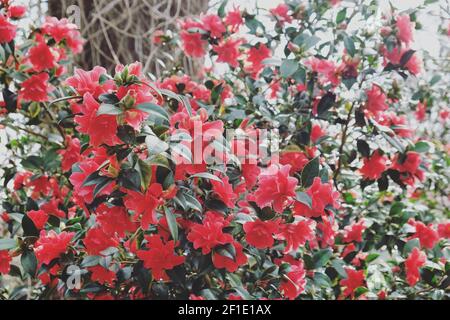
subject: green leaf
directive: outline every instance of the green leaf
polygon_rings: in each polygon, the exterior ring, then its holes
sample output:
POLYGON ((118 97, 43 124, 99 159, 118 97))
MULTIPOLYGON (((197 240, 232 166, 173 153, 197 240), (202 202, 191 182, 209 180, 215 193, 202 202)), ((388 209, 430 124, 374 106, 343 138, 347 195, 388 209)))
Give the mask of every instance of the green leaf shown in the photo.
POLYGON ((369 263, 377 259, 380 255, 381 254, 376 253, 372 253, 368 255, 365 261, 367 263, 369 263))
POLYGON ((175 216, 172 211, 168 208, 165 208, 165 213, 169 229, 173 239, 175 242, 178 241, 178 227, 175 216))
POLYGON ((0 251, 3 250, 9 250, 15 248, 17 245, 17 241, 14 239, 0 239, 0 251))
POLYGON ((158 118, 162 119, 168 122, 170 117, 166 110, 160 106, 156 104, 152 103, 143 103, 136 106, 136 109, 143 111, 158 118))
POLYGON ((103 105, 102 103, 97 111, 97 115, 118 115, 123 113, 123 112, 120 108, 116 106, 111 104, 103 103, 103 105))
POLYGON ((244 288, 242 283, 238 275, 230 273, 228 275, 227 273, 227 278, 230 283, 231 287, 245 300, 254 300, 253 296, 250 295, 248 291, 244 288))
POLYGON ((428 142, 422 141, 420 141, 416 143, 414 147, 414 151, 421 153, 427 153, 430 149, 430 144, 428 142))
POLYGON ((306 193, 305 192, 297 191, 296 194, 296 200, 307 206, 307 207, 311 209, 312 207, 312 200, 310 196, 306 193))
POLYGON ((219 8, 218 9, 218 16, 222 18, 226 17, 225 16, 225 8, 228 2, 228 0, 222 0, 222 2, 219 8))
POLYGON ((189 177, 194 178, 203 178, 217 181, 223 183, 223 181, 218 177, 210 173, 204 172, 205 173, 200 173, 194 174, 189 177))
POLYGON ((321 40, 319 37, 313 35, 305 34, 307 33, 302 33, 295 37, 293 41, 296 44, 304 48, 304 50, 308 50, 313 47, 321 40))
POLYGON ((280 71, 281 77, 286 78, 290 77, 291 76, 298 70, 299 64, 296 60, 291 59, 287 59, 283 61, 280 67, 280 71))
POLYGON ((317 107, 317 112, 318 116, 320 116, 324 114, 331 108, 332 108, 336 100, 336 96, 335 94, 331 92, 327 92, 321 99, 317 107))
POLYGON ((149 154, 156 155, 156 154, 160 154, 165 151, 169 148, 169 145, 165 142, 160 139, 155 135, 149 135, 145 137, 145 142, 147 146, 149 154))
POLYGON ((403 250, 403 255, 405 256, 409 255, 414 248, 420 248, 420 242, 418 238, 415 238, 410 240, 404 245, 403 250))
POLYGON ((27 250, 22 253, 21 259, 21 263, 24 270, 27 273, 31 276, 34 277, 36 273, 38 262, 35 255, 33 251, 29 250, 27 250))
POLYGON ((135 168, 138 172, 140 176, 141 184, 141 186, 145 191, 150 183, 152 175, 152 169, 150 165, 143 160, 142 159, 138 159, 135 168))
POLYGON ((336 24, 340 24, 341 23, 345 20, 347 12, 347 8, 342 8, 344 9, 341 9, 338 13, 336 17, 336 24))
POLYGON ((363 140, 357 140, 357 147, 358 153, 359 151, 361 155, 366 158, 370 157, 370 148, 367 142, 363 140))
POLYGON ((348 54, 353 57, 355 55, 356 51, 353 39, 352 38, 348 36, 344 36, 344 45, 346 49, 348 54))
POLYGON ((83 268, 92 267, 98 265, 100 261, 101 256, 86 256, 82 261, 80 266, 83 268))
POLYGON ((314 254, 313 258, 314 268, 320 268, 326 265, 332 255, 332 250, 331 250, 327 248, 327 249, 320 250, 320 251, 314 254))
POLYGON ((303 170, 301 174, 301 178, 302 184, 304 187, 308 187, 312 185, 314 178, 319 176, 319 157, 316 157, 307 163, 303 170))

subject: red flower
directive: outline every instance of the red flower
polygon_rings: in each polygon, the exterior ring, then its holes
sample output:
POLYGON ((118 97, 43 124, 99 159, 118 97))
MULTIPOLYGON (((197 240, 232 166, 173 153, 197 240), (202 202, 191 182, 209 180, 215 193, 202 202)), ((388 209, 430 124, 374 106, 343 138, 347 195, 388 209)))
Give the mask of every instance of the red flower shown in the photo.
POLYGON ((324 215, 322 217, 322 222, 317 224, 317 230, 319 230, 321 235, 317 238, 320 242, 322 248, 329 246, 333 246, 335 242, 335 236, 337 233, 338 228, 339 228, 333 216, 328 217, 324 215))
POLYGON ((278 232, 278 223, 274 221, 263 221, 259 219, 253 222, 247 222, 242 226, 246 234, 246 239, 249 244, 259 249, 268 248, 272 246, 274 242, 273 235, 278 232))
POLYGON ((255 80, 258 76, 260 72, 264 67, 262 61, 270 57, 272 54, 271 50, 264 44, 262 43, 258 43, 258 45, 253 47, 249 49, 247 58, 248 66, 246 66, 246 71, 250 73, 255 80))
POLYGON ((96 211, 96 219, 105 233, 115 237, 116 233, 119 238, 124 238, 127 232, 132 233, 137 229, 137 225, 130 220, 130 217, 125 209, 126 208, 115 206, 109 207, 105 204, 101 204, 96 211))
POLYGON ((8 15, 10 18, 17 19, 21 18, 25 15, 27 8, 26 6, 18 5, 13 5, 15 6, 10 6, 8 9, 8 15))
POLYGON ((283 24, 287 22, 287 23, 291 23, 292 21, 292 17, 288 14, 289 8, 286 4, 283 3, 279 5, 276 8, 270 9, 270 13, 275 16, 280 23, 283 24))
POLYGON ((276 165, 272 165, 267 172, 261 174, 259 178, 259 187, 254 194, 255 200, 258 206, 262 208, 268 206, 273 205, 273 209, 278 213, 282 213, 285 207, 288 203, 291 197, 295 197, 295 189, 297 185, 297 179, 288 175, 291 168, 291 165, 285 165, 278 169, 276 165))
POLYGON ((304 265, 302 260, 296 260, 291 256, 287 256, 282 259, 279 259, 275 262, 278 264, 285 262, 290 264, 290 270, 285 276, 282 280, 280 286, 280 290, 284 296, 291 300, 297 298, 300 294, 304 292, 306 285, 306 278, 305 280, 306 273, 304 269, 304 265))
POLYGON ((343 237, 343 241, 344 243, 348 243, 353 241, 358 242, 362 242, 362 235, 364 231, 366 228, 364 219, 361 219, 358 223, 355 222, 350 225, 346 226, 344 229, 343 237))
POLYGON ((8 274, 10 270, 10 263, 12 260, 12 259, 7 250, 1 250, 0 253, 0 274, 8 274))
POLYGON ((396 20, 397 34, 397 36, 399 40, 407 45, 411 42, 413 41, 413 24, 411 23, 410 16, 407 14, 402 14, 404 15, 399 15, 396 20))
POLYGON ((407 281, 410 286, 414 286, 420 279, 420 275, 419 268, 423 267, 425 265, 427 258, 425 254, 426 253, 421 252, 416 246, 405 261, 405 265, 406 277, 407 281))
POLYGON ((193 21, 189 19, 185 19, 181 24, 180 39, 181 37, 183 49, 186 55, 188 56, 200 58, 205 55, 205 47, 207 42, 202 39, 202 34, 198 32, 195 32, 192 30, 199 29, 203 30, 203 24, 193 21))
POLYGON ((193 243, 195 249, 201 248, 204 255, 210 253, 212 249, 218 245, 222 245, 233 241, 233 237, 229 234, 223 233, 222 229, 228 225, 228 221, 225 220, 220 214, 213 212, 207 212, 204 219, 202 224, 194 224, 191 228, 189 233, 187 239, 193 243))
MULTIPOLYGON (((72 174, 69 179, 74 187, 74 193, 85 202, 90 204, 93 200, 93 193, 96 186, 94 185, 90 185, 84 186, 83 184, 88 177, 93 173, 98 170, 99 164, 92 160, 87 160, 89 161, 84 161, 78 164, 79 168, 79 171, 72 172, 72 174)), ((116 183, 111 183, 98 193, 98 196, 111 193, 116 183)))
POLYGON ((58 152, 61 156, 61 167, 63 171, 70 171, 72 167, 72 165, 80 161, 82 157, 81 156, 80 154, 81 148, 80 142, 78 138, 73 138, 69 136, 66 136, 66 148, 64 149, 59 150, 58 152))
POLYGON ((309 67, 312 71, 318 73, 320 83, 324 85, 329 82, 335 86, 339 84, 338 71, 334 62, 313 57, 305 61, 305 65, 309 67))
POLYGON ((45 102, 49 100, 48 94, 54 90, 53 86, 49 84, 49 75, 46 73, 41 73, 32 76, 21 84, 20 97, 26 101, 45 102))
POLYGON ((418 121, 424 121, 426 117, 426 104, 424 103, 419 102, 417 105, 416 111, 415 112, 415 116, 418 121))
POLYGON ((41 210, 35 211, 35 210, 27 212, 27 215, 33 222, 37 229, 43 229, 48 219, 48 215, 45 211, 41 210))
POLYGON ((103 251, 111 247, 118 247, 119 243, 116 238, 104 232, 102 228, 96 227, 91 229, 87 232, 86 236, 83 241, 86 248, 86 252, 90 255, 100 255, 102 251, 103 251))
POLYGON ((308 157, 303 152, 295 151, 286 151, 281 153, 279 161, 281 165, 289 165, 291 166, 290 173, 292 175, 296 173, 296 172, 300 172, 309 161, 308 157))
POLYGON ((420 245, 425 248, 432 249, 439 241, 439 234, 431 227, 433 226, 427 226, 423 223, 419 221, 415 221, 411 219, 411 220, 407 222, 414 227, 415 227, 415 233, 411 238, 411 239, 416 238, 418 238, 420 242, 420 245))
POLYGON ((230 178, 226 177, 221 179, 221 181, 211 180, 212 190, 213 188, 214 193, 220 200, 224 202, 226 206, 230 208, 234 208, 235 204, 235 201, 237 197, 233 190, 233 186, 229 183, 229 179, 230 178))
POLYGON ((424 172, 419 167, 422 162, 422 160, 419 153, 412 151, 406 152, 406 157, 403 157, 402 162, 397 154, 392 161, 392 169, 397 170, 402 173, 407 174, 407 177, 400 177, 407 183, 413 185, 414 183, 414 177, 416 177, 420 180, 424 180, 424 172))
POLYGON ((309 217, 318 217, 322 216, 325 212, 327 206, 330 206, 334 208, 338 208, 339 206, 338 201, 339 193, 334 191, 331 183, 322 183, 320 177, 315 177, 313 183, 309 189, 306 192, 312 200, 312 204, 310 209, 307 205, 300 202, 295 202, 294 209, 295 214, 304 216, 309 217))
POLYGON ((45 70, 54 68, 56 66, 55 57, 49 46, 45 42, 41 37, 36 44, 38 45, 33 46, 29 51, 28 57, 30 61, 33 66, 33 71, 40 72, 45 70))
POLYGON ((297 250, 300 246, 304 246, 307 241, 312 241, 315 239, 315 235, 314 231, 315 223, 313 220, 306 219, 295 223, 284 224, 280 225, 280 229, 278 234, 276 236, 277 239, 286 241, 286 246, 283 253, 286 253, 297 250))
POLYGON ((218 45, 214 45, 213 48, 218 55, 217 62, 222 62, 227 63, 234 68, 238 67, 239 65, 238 59, 240 55, 239 49, 239 45, 242 43, 242 39, 233 39, 228 39, 223 41, 218 45))
POLYGON ((365 279, 364 270, 361 270, 357 271, 350 268, 345 268, 345 270, 347 274, 347 278, 340 281, 340 285, 345 288, 343 293, 344 297, 346 297, 350 296, 353 298, 356 289, 365 285, 365 279))
POLYGON ((380 153, 379 150, 374 151, 374 152, 371 157, 363 159, 363 166, 360 170, 361 173, 365 179, 374 180, 376 180, 380 178, 382 174, 387 168, 386 164, 387 158, 380 153))
POLYGON ((136 255, 144 262, 144 266, 152 271, 153 278, 157 280, 161 279, 168 280, 168 277, 165 271, 172 269, 176 266, 181 264, 185 262, 185 257, 175 255, 174 253, 175 241, 168 241, 165 245, 161 239, 158 235, 153 235, 148 237, 147 238, 148 242, 147 246, 150 250, 139 250, 136 255))
POLYGON ((450 237, 450 222, 445 222, 447 223, 442 223, 438 225, 438 233, 440 238, 444 238, 449 239, 450 237))
POLYGON ((201 20, 203 24, 203 28, 208 31, 210 32, 211 37, 217 38, 221 38, 223 33, 227 32, 226 31, 225 27, 222 22, 219 16, 214 14, 210 14, 202 17, 201 20))
POLYGON ((157 224, 156 209, 161 202, 161 197, 163 190, 161 184, 153 183, 148 189, 145 193, 142 193, 130 190, 127 190, 127 194, 124 199, 124 202, 127 209, 134 211, 134 218, 136 222, 140 216, 141 218, 141 225, 143 229, 147 229, 150 224, 157 224))
POLYGON ((11 42, 15 37, 17 27, 9 22, 8 21, 4 15, 0 14, 0 44, 7 43, 11 42))
POLYGON ((113 146, 120 142, 120 141, 116 134, 117 132, 117 120, 115 115, 106 115, 108 114, 96 115, 100 105, 90 93, 86 93, 83 99, 83 103, 78 106, 82 115, 77 115, 74 120, 78 125, 77 129, 80 132, 86 134, 90 137, 90 144, 93 146, 98 146, 102 144, 113 146))
POLYGON ((107 285, 112 285, 112 284, 116 279, 116 275, 114 272, 99 265, 98 266, 90 267, 88 269, 91 273, 91 279, 100 283, 100 284, 107 285))
POLYGON ((311 129, 311 132, 310 137, 311 141, 315 144, 318 140, 326 134, 327 133, 323 130, 322 129, 320 125, 316 124, 314 124, 311 129))
POLYGON ((247 256, 243 253, 243 249, 242 245, 238 242, 235 241, 231 244, 234 246, 236 254, 235 259, 231 259, 230 257, 223 256, 216 252, 213 253, 212 260, 215 267, 219 269, 225 268, 229 272, 234 272, 242 265, 247 264, 247 256))
POLYGON ((79 31, 77 25, 69 22, 66 18, 59 20, 55 17, 46 17, 44 24, 40 27, 43 33, 52 37, 58 43, 64 40, 69 48, 70 48, 73 54, 81 53, 83 47, 84 41, 81 36, 79 31))
POLYGON ((366 106, 365 104, 365 109, 369 116, 373 116, 377 117, 384 111, 388 109, 388 105, 386 104, 387 98, 387 97, 380 87, 376 85, 372 85, 372 87, 370 90, 366 91, 367 99, 366 106))
POLYGON ((105 68, 96 66, 90 71, 86 71, 76 68, 74 72, 75 75, 67 79, 66 83, 75 89, 80 96, 82 96, 87 93, 90 93, 94 98, 98 98, 101 94, 105 93, 109 90, 114 88, 114 84, 113 80, 107 80, 100 85, 100 80, 102 76, 106 75, 107 72, 105 68))
POLYGON ((239 7, 235 7, 234 10, 228 12, 228 13, 224 20, 225 25, 230 27, 232 33, 236 33, 241 25, 243 25, 244 22, 240 12, 239 7))
POLYGON ((49 265, 52 260, 59 257, 61 254, 66 252, 67 248, 70 244, 75 234, 74 232, 67 232, 65 231, 58 234, 53 230, 52 230, 47 233, 43 230, 41 230, 39 238, 36 242, 34 246, 34 250, 36 257, 40 264, 45 264, 49 265))

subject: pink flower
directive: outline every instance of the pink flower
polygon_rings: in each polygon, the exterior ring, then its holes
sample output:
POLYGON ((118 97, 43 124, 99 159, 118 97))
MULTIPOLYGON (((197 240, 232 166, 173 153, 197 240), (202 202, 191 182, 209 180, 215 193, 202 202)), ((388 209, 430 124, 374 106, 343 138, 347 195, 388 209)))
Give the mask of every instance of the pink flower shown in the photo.
POLYGON ((226 31, 225 27, 222 22, 219 16, 214 14, 209 14, 202 17, 201 16, 201 20, 203 24, 203 28, 208 31, 209 31, 212 37, 217 38, 221 38, 222 36, 226 31))
POLYGON ((364 219, 361 219, 358 223, 355 222, 350 225, 346 226, 344 229, 343 237, 342 241, 345 243, 353 242, 362 242, 362 235, 364 231, 366 228, 364 219))
POLYGON ((347 278, 340 281, 340 285, 345 288, 343 292, 344 297, 346 297, 350 296, 353 298, 356 289, 365 285, 365 281, 364 270, 361 270, 357 271, 353 269, 349 268, 345 268, 345 270, 347 274, 347 278))
POLYGON ((56 67, 55 56, 49 47, 41 37, 36 44, 38 45, 33 46, 29 51, 28 57, 30 61, 33 66, 34 71, 39 72, 56 67))
POLYGON ((247 56, 247 60, 248 64, 245 69, 249 72, 254 79, 256 79, 260 72, 264 67, 262 61, 270 57, 272 54, 271 50, 263 43, 257 43, 259 44, 249 49, 247 56))
POLYGON ((238 67, 239 65, 238 59, 240 55, 239 49, 239 45, 242 43, 242 39, 234 39, 236 40, 230 39, 223 41, 218 45, 214 45, 213 50, 218 54, 217 62, 223 62, 227 63, 234 68, 238 67))
POLYGON ((408 225, 409 224, 416 228, 415 229, 415 234, 409 239, 418 238, 421 246, 425 248, 432 249, 439 241, 439 234, 433 229, 431 225, 427 226, 423 223, 412 219, 408 221, 408 225))
POLYGON ((66 80, 66 83, 72 87, 77 91, 78 95, 82 96, 86 94, 86 93, 90 93, 94 98, 98 98, 102 94, 114 88, 114 84, 113 80, 109 79, 104 82, 100 84, 101 77, 106 75, 107 71, 102 67, 96 66, 90 71, 85 71, 81 69, 75 68, 74 75, 66 80))
POLYGON ((9 22, 8 21, 4 15, 0 14, 0 44, 7 43, 11 42, 15 37, 17 27, 9 22))
POLYGON ((301 246, 305 245, 307 241, 313 241, 315 238, 314 228, 316 224, 313 220, 307 219, 292 223, 288 223, 280 225, 279 231, 276 236, 277 239, 286 241, 286 246, 283 253, 288 253, 296 250, 301 246))
POLYGON ((399 40, 407 45, 409 45, 409 43, 413 41, 413 23, 411 23, 410 17, 407 13, 403 15, 399 15, 396 20, 397 34, 397 36, 399 40))
POLYGON ((278 213, 282 213, 285 207, 290 201, 291 197, 295 197, 295 188, 298 182, 296 178, 289 176, 290 166, 289 164, 277 169, 276 165, 272 165, 267 172, 261 174, 259 180, 259 187, 254 194, 256 204, 261 208, 272 205, 274 210, 278 213))
POLYGON ((244 22, 240 12, 239 7, 235 7, 234 10, 230 11, 227 15, 224 20, 225 25, 230 27, 232 33, 236 33, 241 25, 243 25, 244 22))
POLYGON ((387 168, 386 164, 387 158, 381 154, 379 150, 375 150, 370 158, 363 158, 363 167, 359 170, 365 179, 376 180, 380 178, 382 174, 387 168))
POLYGON ((278 21, 282 24, 287 23, 291 23, 292 21, 292 17, 288 14, 289 8, 286 4, 283 3, 272 9, 270 9, 270 13, 276 17, 278 21))
POLYGON ((278 224, 274 221, 263 221, 259 219, 253 222, 247 222, 242 226, 246 234, 246 239, 249 244, 257 248, 261 249, 265 248, 269 248, 274 244, 273 234, 277 233, 278 229, 278 224))
POLYGON ((36 74, 32 76, 21 84, 20 96, 23 100, 30 101, 41 102, 45 102, 49 100, 48 94, 52 92, 54 88, 49 82, 49 75, 46 73, 39 73, 41 74, 36 74))
POLYGON ((229 179, 230 178, 226 177, 221 179, 221 182, 215 180, 211 180, 212 188, 214 192, 214 193, 220 200, 224 202, 226 206, 230 208, 234 208, 237 195, 234 193, 232 185, 229 183, 229 179))
POLYGON ((420 275, 419 268, 423 267, 425 265, 427 258, 425 254, 426 253, 421 252, 416 246, 405 261, 405 265, 406 277, 407 281, 410 286, 414 286, 420 279, 420 275))
POLYGON ((336 87, 340 82, 338 75, 337 68, 334 62, 323 59, 312 57, 305 61, 304 64, 310 68, 313 72, 317 72, 319 76, 319 80, 321 84, 325 84, 329 82, 336 87))
POLYGON ((27 8, 26 6, 18 5, 13 5, 8 8, 8 15, 10 18, 17 19, 21 18, 25 15, 27 8))
POLYGON ((367 99, 367 101, 365 107, 366 112, 369 116, 373 116, 377 118, 382 112, 388 109, 388 106, 386 102, 387 98, 385 94, 379 86, 374 84, 370 90, 366 91, 367 99))

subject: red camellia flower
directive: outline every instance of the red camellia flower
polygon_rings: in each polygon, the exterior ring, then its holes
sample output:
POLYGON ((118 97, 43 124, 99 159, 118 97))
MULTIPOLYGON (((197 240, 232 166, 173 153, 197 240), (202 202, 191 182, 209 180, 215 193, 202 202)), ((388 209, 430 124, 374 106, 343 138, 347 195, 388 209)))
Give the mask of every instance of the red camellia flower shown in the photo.
POLYGON ((408 174, 410 176, 406 177, 402 176, 402 180, 410 185, 414 185, 414 177, 415 177, 422 181, 424 178, 424 171, 419 168, 419 167, 422 162, 422 160, 419 153, 412 151, 408 151, 405 157, 402 157, 402 161, 400 160, 399 155, 396 155, 392 161, 392 169, 397 170, 402 173, 408 174))
POLYGON ((88 93, 92 94, 94 98, 98 98, 101 94, 105 93, 109 90, 114 88, 114 84, 113 80, 109 79, 106 80, 100 84, 100 80, 102 76, 105 76, 107 72, 105 68, 96 66, 90 71, 86 71, 76 68, 74 72, 75 75, 67 79, 66 83, 75 89, 80 96, 82 96, 88 93))
POLYGON ((410 16, 407 14, 402 14, 404 15, 399 15, 396 20, 397 34, 397 36, 399 40, 407 45, 411 42, 413 41, 413 24, 411 23, 410 16))
POLYGON ((23 100, 30 101, 41 102, 45 102, 49 100, 48 94, 54 90, 53 86, 49 84, 49 75, 46 73, 39 73, 41 74, 36 74, 32 76, 21 84, 20 96, 23 100))
POLYGON ((41 230, 39 238, 36 242, 34 246, 34 250, 36 257, 40 264, 50 264, 51 260, 58 258, 62 254, 66 252, 67 248, 70 244, 75 234, 74 232, 67 232, 65 231, 58 234, 53 230, 51 230, 47 233, 43 230, 41 230))
POLYGON ((141 218, 141 224, 142 228, 147 229, 150 224, 156 224, 157 222, 156 211, 155 211, 158 206, 162 201, 161 197, 163 190, 161 184, 153 183, 148 189, 145 193, 142 193, 131 190, 127 190, 127 196, 125 196, 124 201, 126 208, 130 210, 134 211, 134 219, 136 222, 140 216, 141 218))
POLYGON ((110 115, 106 114, 96 115, 100 105, 90 93, 86 93, 83 98, 83 103, 80 105, 73 105, 72 107, 76 113, 80 112, 83 115, 76 115, 74 121, 78 124, 77 129, 82 133, 87 134, 90 138, 90 144, 93 146, 97 146, 104 144, 112 146, 120 142, 120 141, 116 134, 117 132, 117 120, 115 115, 110 115))
POLYGON ((7 43, 11 42, 15 37, 17 27, 9 22, 8 21, 4 15, 0 14, 0 44, 7 43))
POLYGON ((410 219, 407 223, 415 227, 415 234, 409 239, 418 238, 421 246, 425 248, 432 249, 439 241, 439 236, 438 232, 433 229, 432 226, 426 226, 424 223, 410 219))
POLYGON ((37 210, 33 210, 28 212, 27 215, 33 222, 37 229, 43 229, 48 219, 48 215, 45 211, 41 210, 35 211, 37 210))
POLYGON ((112 284, 116 279, 116 275, 114 272, 99 265, 93 267, 89 267, 88 269, 91 273, 91 279, 100 283, 100 284, 107 285, 112 285, 112 284))
MULTIPOLYGON (((403 56, 409 49, 402 47, 394 48, 390 51, 385 47, 381 47, 381 51, 385 59, 385 63, 390 62, 395 65, 400 64, 401 59, 403 56)), ((404 66, 411 74, 416 75, 421 72, 421 68, 422 62, 415 52, 407 62, 404 66)))
POLYGON ((229 183, 229 179, 230 178, 226 177, 221 179, 221 181, 211 180, 212 190, 213 188, 214 194, 219 197, 218 198, 224 202, 227 207, 232 208, 235 206, 235 201, 237 197, 233 190, 233 186, 229 183))
POLYGON ((291 23, 292 21, 292 17, 288 14, 289 8, 286 4, 283 3, 272 9, 270 9, 270 13, 275 16, 278 21, 282 24, 287 23, 291 23))
POLYGON ((282 281, 280 285, 280 290, 284 295, 286 297, 291 300, 297 298, 300 294, 304 292, 306 285, 306 278, 305 280, 306 273, 304 269, 304 265, 302 260, 295 260, 292 256, 288 255, 281 259, 276 259, 276 263, 279 265, 284 262, 290 264, 290 270, 282 281))
POLYGON ((364 231, 366 228, 364 219, 362 219, 358 222, 355 222, 350 225, 349 225, 344 228, 343 241, 344 243, 348 243, 353 241, 357 242, 361 242, 362 240, 362 235, 364 231))
POLYGON ((279 228, 279 232, 276 236, 277 239, 286 241, 286 246, 283 253, 288 253, 296 250, 301 246, 305 245, 307 241, 311 241, 315 239, 314 227, 316 225, 314 221, 309 219, 305 219, 294 223, 281 224, 279 228))
POLYGON ((193 30, 198 29, 205 30, 202 24, 198 22, 194 21, 190 19, 186 19, 182 21, 180 26, 182 30, 180 33, 180 37, 182 41, 183 49, 186 55, 193 57, 202 58, 205 54, 205 47, 207 43, 202 38, 202 34, 198 32, 194 32, 193 30))
POLYGON ((201 248, 204 255, 210 253, 212 249, 218 245, 222 245, 233 242, 233 238, 231 234, 223 233, 223 228, 228 226, 229 222, 222 217, 219 213, 211 212, 211 211, 206 213, 202 224, 195 224, 191 226, 190 231, 187 237, 189 241, 193 243, 195 249, 201 248))
POLYGON ((50 36, 58 43, 64 40, 73 53, 76 54, 81 52, 83 47, 84 41, 80 34, 77 24, 70 23, 68 19, 64 18, 60 20, 55 17, 46 17, 44 23, 41 28, 43 33, 50 36))
POLYGON ((376 180, 380 178, 382 174, 387 168, 386 164, 387 158, 381 154, 379 150, 375 150, 372 155, 368 158, 363 158, 363 167, 359 170, 365 179, 376 180))
POLYGON ((450 222, 445 222, 447 223, 442 223, 438 225, 438 233, 440 238, 450 239, 450 222))
POLYGON ((243 252, 243 247, 239 242, 233 241, 231 245, 234 247, 236 254, 235 258, 231 259, 230 257, 224 256, 217 252, 214 252, 212 258, 213 263, 216 268, 220 269, 224 268, 229 272, 234 272, 241 266, 247 263, 247 256, 243 252))
POLYGON ((345 270, 347 274, 347 278, 340 281, 340 285, 345 288, 343 292, 343 296, 346 297, 350 296, 353 298, 356 289, 365 285, 365 279, 364 270, 361 270, 357 271, 353 269, 349 268, 345 268, 345 270))
POLYGON ((12 5, 14 6, 9 6, 8 11, 8 16, 11 18, 15 19, 19 19, 23 17, 25 15, 27 8, 26 6, 18 5, 12 5))
POLYGON ((103 251, 111 247, 118 247, 119 243, 116 238, 106 233, 105 233, 103 229, 99 227, 96 227, 91 229, 87 232, 86 236, 83 241, 86 248, 86 252, 92 255, 100 255, 102 251, 103 251))
POLYGON ((79 139, 77 138, 73 138, 69 136, 66 136, 66 148, 64 149, 58 150, 58 154, 62 155, 61 156, 61 167, 63 171, 67 171, 71 170, 73 164, 79 162, 82 158, 80 154, 81 149, 81 145, 79 139))
POLYGON ((232 33, 236 33, 239 29, 240 26, 243 25, 244 21, 240 12, 239 7, 235 7, 234 10, 229 11, 227 15, 224 20, 225 25, 230 27, 232 33))
POLYGON ((291 176, 297 172, 300 172, 309 161, 309 159, 305 154, 305 153, 297 151, 286 151, 281 153, 279 161, 281 165, 290 165, 291 168, 290 171, 291 176))
POLYGON ((37 40, 37 45, 33 46, 29 51, 28 58, 32 65, 34 71, 39 72, 46 70, 50 70, 56 66, 55 58, 54 54, 50 48, 40 36, 37 40))
POLYGON ((316 124, 314 124, 311 129, 311 131, 310 138, 313 143, 315 143, 322 137, 327 133, 323 130, 322 129, 320 125, 316 124))
POLYGON ((296 178, 288 176, 291 168, 290 165, 285 165, 278 169, 276 165, 272 165, 267 171, 262 173, 259 178, 259 187, 254 194, 255 200, 258 206, 262 208, 268 206, 273 205, 273 209, 278 213, 282 213, 286 205, 291 197, 295 197, 295 188, 298 182, 296 178))
POLYGON ((271 50, 263 43, 258 43, 257 45, 249 49, 246 61, 250 64, 245 67, 247 73, 248 71, 255 80, 260 72, 264 67, 262 61, 270 57, 272 54, 271 50))
POLYGON ((173 241, 168 241, 165 245, 161 239, 158 235, 154 235, 146 237, 148 244, 147 246, 150 250, 139 250, 136 255, 144 262, 144 266, 152 271, 153 278, 157 280, 163 279, 164 281, 169 279, 165 271, 173 269, 176 266, 181 264, 185 262, 185 257, 176 255, 174 254, 175 242, 173 241))
POLYGON ((239 49, 239 45, 243 42, 241 39, 230 39, 223 41, 217 45, 213 46, 214 51, 218 54, 217 62, 222 62, 227 63, 234 68, 238 67, 239 65, 238 59, 240 55, 239 49))
POLYGON ((202 17, 201 20, 203 24, 203 28, 208 31, 209 31, 211 36, 215 38, 221 38, 223 33, 225 33, 226 30, 219 16, 215 14, 209 14, 202 17))
POLYGON ((125 237, 127 232, 133 233, 137 228, 136 223, 132 222, 125 208, 116 206, 109 207, 105 204, 101 204, 96 211, 96 219, 99 224, 104 232, 112 236, 116 235, 121 238, 125 237))
POLYGON ((339 85, 338 71, 336 66, 334 62, 323 59, 315 58, 317 57, 311 57, 303 63, 310 68, 313 72, 317 72, 319 76, 319 81, 323 84, 330 83, 334 86, 339 85))
POLYGON ((259 249, 268 248, 272 246, 274 242, 273 235, 278 232, 278 223, 274 221, 263 221, 259 219, 253 222, 247 222, 242 226, 246 234, 246 239, 249 244, 259 249))
POLYGON ((385 94, 379 86, 374 84, 370 90, 366 91, 367 99, 367 101, 365 107, 366 112, 369 116, 373 116, 376 118, 384 111, 388 109, 388 105, 386 104, 387 98, 385 94))
POLYGON ((0 274, 8 274, 10 270, 10 263, 12 260, 12 259, 7 250, 1 250, 0 253, 0 274))
POLYGON ((405 261, 405 265, 406 277, 407 281, 410 286, 414 286, 420 279, 420 275, 419 268, 420 268, 425 265, 427 258, 425 254, 426 253, 421 252, 416 246, 405 261))
POLYGON ((319 217, 324 214, 327 206, 330 206, 334 208, 340 207, 337 201, 339 196, 338 192, 333 191, 333 186, 329 183, 322 183, 320 177, 315 177, 313 183, 309 189, 306 192, 310 197, 312 201, 311 209, 306 204, 296 201, 294 206, 294 210, 295 214, 304 216, 309 217, 319 217))
POLYGON ((415 116, 418 121, 424 121, 426 117, 426 104, 424 103, 419 102, 417 105, 415 113, 415 116))

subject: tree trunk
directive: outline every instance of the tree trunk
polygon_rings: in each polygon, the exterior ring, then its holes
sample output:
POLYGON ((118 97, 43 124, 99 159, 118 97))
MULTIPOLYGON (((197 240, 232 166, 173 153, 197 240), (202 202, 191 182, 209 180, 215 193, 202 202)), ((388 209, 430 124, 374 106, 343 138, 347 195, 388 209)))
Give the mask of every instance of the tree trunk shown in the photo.
POLYGON ((55 16, 59 18, 65 17, 74 18, 74 22, 79 21, 83 37, 87 39, 84 51, 77 61, 82 68, 89 69, 96 65, 100 65, 112 71, 117 63, 127 64, 137 61, 143 62, 143 72, 150 72, 159 77, 166 70, 180 64, 188 74, 195 77, 201 63, 185 58, 179 48, 169 50, 165 47, 152 44, 152 35, 157 30, 175 30, 177 21, 181 17, 196 15, 206 11, 208 7, 208 0, 48 0, 49 15, 55 16), (79 19, 75 16, 79 13, 79 19))

